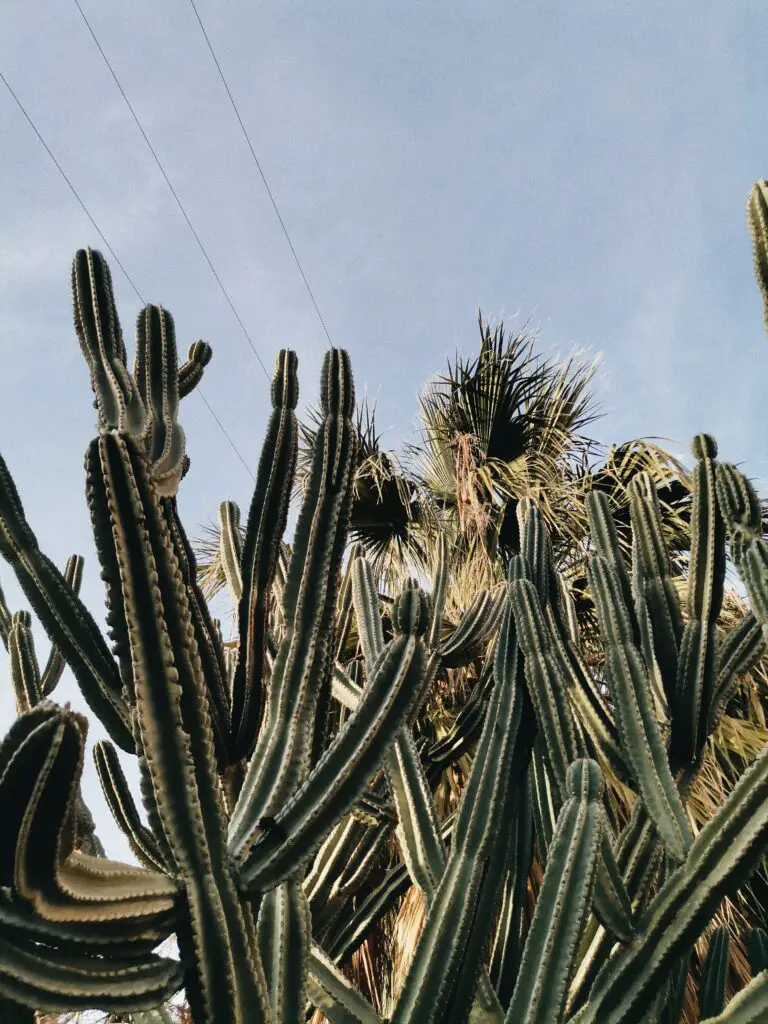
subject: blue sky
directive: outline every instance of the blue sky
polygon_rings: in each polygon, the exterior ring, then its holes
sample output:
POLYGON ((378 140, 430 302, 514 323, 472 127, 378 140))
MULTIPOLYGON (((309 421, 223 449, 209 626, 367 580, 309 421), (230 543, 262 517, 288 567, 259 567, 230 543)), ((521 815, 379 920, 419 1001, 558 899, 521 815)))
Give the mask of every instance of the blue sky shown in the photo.
MULTIPOLYGON (((604 441, 651 435, 670 437, 673 450, 686 453, 692 435, 706 429, 719 439, 722 457, 740 463, 768 491, 766 383, 768 355, 743 208, 753 179, 768 175, 766 15, 761 2, 495 2, 285 3, 199 0, 198 7, 335 343, 350 350, 359 388, 377 399, 379 424, 390 447, 413 435, 419 387, 457 351, 476 351, 476 312, 539 326, 541 352, 603 354, 595 391, 606 414, 592 432, 604 441)), ((145 298, 164 305, 174 314, 180 350, 200 336, 215 347, 203 389, 248 462, 255 465, 269 404, 264 375, 177 208, 72 0, 4 1, 0 67, 145 298)), ((72 328, 68 273, 75 249, 102 244, 10 96, 0 82, 0 293, 0 444, 44 550, 61 565, 72 550, 87 555, 84 598, 100 619, 103 600, 84 504, 82 459, 94 427, 88 378, 72 328)), ((298 351, 303 399, 313 400, 325 339, 187 0, 81 3, 268 368, 282 345, 298 351)), ((248 505, 250 479, 196 395, 182 407, 192 465, 180 497, 181 512, 192 536, 227 497, 248 505)), ((113 264, 119 308, 129 348, 139 300, 113 264)), ((9 570, 0 565, 0 579, 13 608, 21 604, 9 570)), ((7 687, 0 690, 0 724, 10 724, 13 703, 7 687)), ((81 704, 73 685, 64 683, 62 694, 81 704)))

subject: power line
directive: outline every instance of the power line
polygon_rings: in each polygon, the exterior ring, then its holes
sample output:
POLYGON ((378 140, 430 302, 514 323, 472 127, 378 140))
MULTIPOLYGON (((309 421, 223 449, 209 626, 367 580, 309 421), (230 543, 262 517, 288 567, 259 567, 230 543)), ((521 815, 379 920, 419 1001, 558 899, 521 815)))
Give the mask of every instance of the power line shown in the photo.
POLYGON ((268 381, 271 381, 271 377, 250 336, 202 241, 166 172, 132 105, 78 0, 74 0, 80 14, 112 77, 126 104, 164 179, 198 246, 208 265, 220 289, 238 322, 240 327, 268 381))
MULTIPOLYGON (((95 230, 120 269, 141 303, 145 306, 145 300, 124 266, 114 251, 109 242, 43 137, 29 114, 10 85, 4 74, 0 70, 0 78, 34 132, 95 230)), ((198 386, 196 390, 235 453, 254 482, 255 478, 244 458, 208 401, 198 386)))
POLYGON ((30 125, 52 161, 102 241, 128 281, 131 287, 143 305, 144 301, 136 286, 122 263, 112 248, 92 216, 69 178, 61 166, 44 139, 3 73, 0 70, 0 77, 11 96, 30 125))
POLYGON ((253 159, 299 271, 313 306, 319 319, 329 344, 333 345, 328 328, 320 310, 308 280, 266 177, 244 124, 209 37, 201 19, 194 0, 189 0, 194 12, 220 77, 253 159))

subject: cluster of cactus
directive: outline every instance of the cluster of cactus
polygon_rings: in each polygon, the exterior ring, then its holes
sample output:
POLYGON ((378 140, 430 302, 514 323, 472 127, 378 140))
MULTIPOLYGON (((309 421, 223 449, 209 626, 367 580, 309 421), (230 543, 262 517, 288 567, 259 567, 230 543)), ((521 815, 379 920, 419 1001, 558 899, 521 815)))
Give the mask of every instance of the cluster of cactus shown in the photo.
MULTIPOLYGON (((662 539, 656 495, 642 474, 632 484, 632 573, 627 569, 605 495, 593 491, 587 503, 594 552, 588 570, 606 656, 599 679, 584 660, 568 588, 556 568, 539 508, 528 499, 519 504, 520 547, 497 594, 479 593, 456 625, 443 616, 451 552, 441 543, 429 595, 412 580, 383 611, 373 571, 359 550, 346 551, 355 449, 353 380, 346 352, 330 350, 321 377, 322 421, 290 550, 283 543, 297 452, 297 359, 281 351, 273 380, 271 414, 243 539, 236 505, 221 506, 223 565, 238 607, 239 645, 227 647, 199 589, 194 555, 179 519, 175 493, 188 466, 178 402, 198 381, 212 353, 200 342, 178 366, 172 318, 161 307, 147 307, 138 318, 136 372, 129 374, 106 261, 90 249, 76 254, 73 276, 76 329, 90 370, 100 430, 86 452, 87 498, 107 595, 110 647, 79 598, 80 560, 61 572, 40 550, 5 462, 0 459, 0 548, 54 646, 45 670, 39 671, 26 612, 11 616, 0 599, 0 634, 8 647, 19 715, 0 747, 0 1015, 16 1022, 31 1012, 97 1008, 148 1023, 163 1018, 162 1003, 184 988, 195 1024, 295 1024, 316 1007, 334 1024, 375 1024, 381 1017, 342 970, 348 958, 411 881, 422 891, 428 913, 403 985, 393 1002, 391 1024, 511 1024, 677 1022, 689 953, 724 897, 738 890, 768 850, 768 749, 745 772, 714 818, 694 837, 684 803, 710 735, 743 674, 763 651, 768 633, 768 558, 756 494, 737 468, 717 461, 714 440, 696 437, 690 578, 685 624, 662 539), (80 789, 87 719, 50 698, 65 662, 111 739, 95 744, 94 758, 106 799, 140 866, 112 862, 100 849, 80 789), (412 725, 439 673, 483 649, 488 652, 473 695, 448 737, 430 744, 412 725), (473 746, 472 768, 455 815, 440 822, 432 790, 435 772, 473 746), (724 589, 726 545, 747 589, 752 609, 722 643, 716 630, 724 589), (637 794, 629 821, 614 821, 604 793, 605 765, 637 794), (403 858, 362 901, 354 898, 393 832, 403 858), (116 747, 138 760, 144 818, 131 794, 116 747), (546 867, 529 922, 528 879, 534 842, 546 867), (352 640, 361 652, 353 675, 339 657, 352 640), (175 934, 179 959, 157 955, 157 947, 175 934)), ((709 1021, 756 1022, 768 1015, 768 937, 757 931, 749 937, 754 980, 725 1006, 726 934, 715 933, 699 998, 709 1021)))

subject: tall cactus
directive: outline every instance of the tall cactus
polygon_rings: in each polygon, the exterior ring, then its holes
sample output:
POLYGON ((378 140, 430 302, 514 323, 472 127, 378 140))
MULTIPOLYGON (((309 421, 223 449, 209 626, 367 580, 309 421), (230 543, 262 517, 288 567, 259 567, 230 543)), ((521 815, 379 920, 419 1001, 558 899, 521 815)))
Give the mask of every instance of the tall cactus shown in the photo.
MULTIPOLYGON (((232 502, 220 509, 226 577, 238 601, 239 648, 229 655, 198 586, 195 558, 179 517, 175 494, 188 467, 178 407, 211 359, 210 347, 198 341, 179 367, 172 318, 161 306, 147 307, 138 318, 135 372, 130 374, 106 262, 91 250, 76 254, 73 275, 76 329, 91 375, 99 426, 86 454, 87 499, 107 596, 109 646, 77 595, 83 564, 71 560, 63 574, 41 552, 6 464, 0 459, 0 547, 54 645, 42 671, 32 643, 29 613, 11 613, 0 592, 0 637, 7 648, 19 716, 0 747, 0 1020, 35 1010, 102 1009, 148 1022, 165 1019, 155 1008, 183 987, 196 1024, 297 1024, 314 1005, 334 1024, 378 1024, 380 1016, 340 966, 411 881, 426 897, 426 923, 390 1012, 396 1024, 590 1024, 674 1018, 687 953, 725 895, 735 892, 768 849, 768 750, 747 770, 715 817, 694 839, 684 805, 708 738, 742 674, 763 648, 768 627, 768 560, 752 489, 734 467, 717 462, 713 439, 697 437, 691 582, 687 608, 677 605, 652 489, 639 477, 632 492, 632 572, 627 569, 606 500, 595 494, 588 504, 594 546, 589 575, 604 647, 599 673, 587 664, 540 512, 532 501, 520 502, 520 548, 498 590, 478 592, 453 624, 444 613, 451 552, 440 543, 431 597, 415 581, 382 599, 370 566, 355 552, 344 566, 355 459, 354 390, 348 355, 334 348, 322 364, 320 425, 292 547, 283 545, 296 451, 297 360, 287 349, 277 359, 269 424, 244 537, 232 502), (103 793, 140 866, 122 864, 83 844, 80 786, 87 729, 85 717, 50 699, 65 660, 109 736, 93 749, 103 793), (445 738, 419 737, 413 727, 433 680, 482 662, 468 703, 445 738), (752 612, 717 645, 726 537, 752 602, 752 612), (432 790, 442 768, 469 751, 473 762, 456 814, 441 822, 432 790), (636 796, 628 822, 612 818, 600 768, 616 772, 636 796), (534 852, 544 871, 531 920, 527 906, 527 876, 534 852), (141 801, 132 796, 117 748, 138 759, 141 801), (379 855, 394 834, 402 860, 387 867, 379 855), (171 933, 178 939, 178 961, 154 952, 171 933)), ((750 942, 756 978, 724 1007, 725 938, 712 946, 704 1002, 715 1020, 744 1020, 766 1004, 764 941, 759 933, 750 942)))

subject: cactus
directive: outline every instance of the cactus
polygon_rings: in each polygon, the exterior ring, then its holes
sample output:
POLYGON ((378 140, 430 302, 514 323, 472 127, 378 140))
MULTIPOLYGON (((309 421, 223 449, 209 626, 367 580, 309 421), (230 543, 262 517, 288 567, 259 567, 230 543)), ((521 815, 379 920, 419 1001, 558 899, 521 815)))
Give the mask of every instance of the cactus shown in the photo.
POLYGON ((747 204, 747 220, 753 244, 754 271, 764 304, 765 327, 768 331, 768 182, 759 179, 753 185, 750 191, 747 204))
MULTIPOLYGON (((110 648, 78 596, 83 564, 74 558, 63 574, 41 553, 7 466, 0 459, 0 547, 54 645, 42 671, 32 642, 30 614, 10 612, 0 592, 0 635, 8 651, 19 715, 0 748, 0 1017, 36 1010, 101 1009, 151 1023, 168 1017, 161 1004, 184 988, 195 1024, 294 1024, 314 1006, 336 1024, 376 1024, 380 1014, 343 972, 342 964, 411 883, 423 891, 427 919, 389 1016, 393 1024, 543 1024, 675 1020, 689 951, 724 896, 739 889, 768 848, 768 750, 745 772, 714 818, 694 839, 684 805, 708 738, 744 671, 762 651, 768 626, 768 564, 753 492, 735 468, 717 462, 713 439, 696 438, 691 585, 686 609, 677 604, 654 491, 641 475, 631 489, 632 567, 628 571, 606 499, 594 493, 587 506, 594 543, 588 574, 603 640, 602 676, 586 664, 569 594, 537 504, 519 502, 519 553, 509 559, 504 583, 475 594, 454 623, 445 614, 451 554, 446 537, 438 545, 431 596, 411 580, 395 595, 380 595, 372 567, 355 549, 345 558, 355 463, 354 388, 347 353, 331 349, 322 365, 321 415, 291 549, 283 541, 296 456, 297 359, 286 349, 277 358, 268 428, 244 535, 237 505, 220 506, 223 565, 238 606, 239 646, 228 654, 198 584, 196 561, 179 516, 175 495, 188 466, 178 408, 212 358, 209 346, 197 341, 179 367, 172 318, 161 306, 146 307, 138 319, 135 371, 130 375, 108 269, 100 254, 85 250, 74 258, 75 326, 91 376, 99 428, 85 455, 87 500, 107 595, 110 648), (65 661, 110 738, 94 745, 94 758, 105 798, 139 865, 120 864, 83 842, 89 814, 80 797, 87 719, 50 699, 65 661), (433 682, 463 672, 472 694, 444 737, 414 727, 433 682), (726 537, 753 608, 718 647, 726 537), (455 813, 440 821, 432 788, 444 767, 471 751, 472 767, 455 813), (613 814, 602 779, 611 770, 636 793, 628 822, 613 814), (530 922, 526 886, 533 859, 545 869, 530 922), (137 757, 141 800, 131 793, 120 756, 137 757), (154 952, 171 933, 178 939, 178 961, 154 952), (394 837, 401 861, 387 864, 383 854, 394 837)), ((713 1020, 750 1020, 766 1006, 764 935, 749 941, 755 979, 723 1007, 727 933, 716 932, 701 998, 713 1020)))

